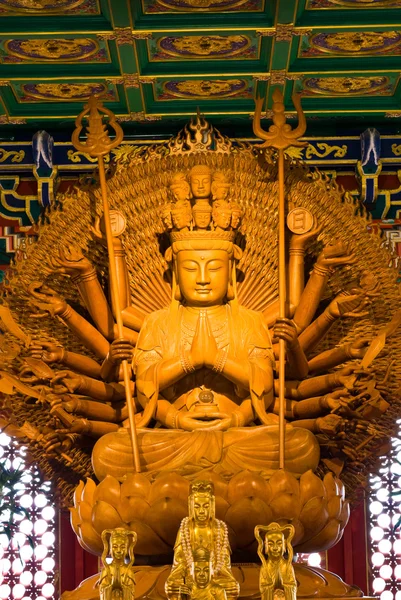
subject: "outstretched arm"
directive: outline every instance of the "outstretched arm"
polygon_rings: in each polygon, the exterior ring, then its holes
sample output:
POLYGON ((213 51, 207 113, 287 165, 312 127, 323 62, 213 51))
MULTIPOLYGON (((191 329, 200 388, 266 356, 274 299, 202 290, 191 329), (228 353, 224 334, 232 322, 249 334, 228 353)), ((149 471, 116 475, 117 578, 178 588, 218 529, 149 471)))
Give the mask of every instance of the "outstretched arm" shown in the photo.
POLYGON ((29 291, 32 296, 31 303, 43 311, 49 312, 53 316, 57 316, 73 331, 86 347, 94 352, 101 359, 105 358, 109 349, 109 344, 106 338, 85 319, 74 310, 62 297, 57 295, 51 288, 41 283, 33 282, 29 287, 29 291))
POLYGON ((348 254, 346 249, 342 243, 326 246, 318 258, 296 308, 294 316, 294 321, 299 332, 304 330, 311 322, 321 301, 326 284, 334 268, 338 266, 351 263, 355 260, 353 256, 348 254))

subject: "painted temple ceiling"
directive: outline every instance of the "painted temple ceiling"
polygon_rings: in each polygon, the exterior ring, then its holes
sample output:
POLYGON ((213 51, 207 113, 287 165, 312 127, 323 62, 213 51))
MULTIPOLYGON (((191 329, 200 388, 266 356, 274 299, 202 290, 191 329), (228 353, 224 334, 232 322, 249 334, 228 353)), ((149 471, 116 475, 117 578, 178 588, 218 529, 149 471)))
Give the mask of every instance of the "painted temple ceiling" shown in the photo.
POLYGON ((401 0, 0 0, 0 120, 3 140, 12 125, 24 128, 71 131, 72 123, 88 96, 94 92, 102 94, 106 103, 117 115, 127 133, 174 133, 198 108, 207 118, 242 134, 250 134, 255 95, 269 95, 276 85, 283 86, 288 111, 293 111, 291 96, 294 89, 304 95, 303 106, 312 127, 330 133, 337 122, 359 126, 386 122, 394 126, 394 118, 401 118, 401 0))

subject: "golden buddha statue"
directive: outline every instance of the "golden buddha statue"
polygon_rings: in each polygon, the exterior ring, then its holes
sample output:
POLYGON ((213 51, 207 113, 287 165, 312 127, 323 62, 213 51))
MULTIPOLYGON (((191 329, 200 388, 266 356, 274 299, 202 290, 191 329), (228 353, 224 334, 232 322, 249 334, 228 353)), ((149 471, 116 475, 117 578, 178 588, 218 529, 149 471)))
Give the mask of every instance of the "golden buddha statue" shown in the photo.
MULTIPOLYGON (((288 232, 288 319, 278 320, 277 263, 277 190, 273 161, 261 168, 260 156, 248 145, 234 149, 202 119, 156 151, 150 147, 120 158, 107 183, 114 218, 112 224, 120 308, 124 326, 123 339, 118 339, 113 299, 108 298, 108 260, 99 205, 100 193, 95 186, 90 193, 78 188, 59 200, 64 210, 55 207, 49 216, 50 223, 39 226, 39 239, 14 266, 4 286, 0 316, 8 349, 18 347, 0 373, 0 390, 5 396, 13 430, 30 449, 49 478, 56 472, 62 495, 71 506, 73 493, 72 524, 86 549, 101 554, 103 528, 126 526, 138 533, 137 555, 169 555, 180 523, 185 514, 189 483, 200 478, 214 481, 218 516, 228 524, 234 553, 248 550, 254 542, 254 525, 292 518, 296 531, 294 546, 304 552, 326 549, 340 537, 349 514, 339 474, 351 491, 363 479, 386 435, 381 420, 389 404, 398 405, 396 374, 387 372, 389 360, 375 354, 375 371, 361 363, 380 332, 385 330, 386 348, 398 365, 400 349, 390 336, 389 316, 399 307, 399 290, 381 241, 366 233, 366 220, 355 214, 355 206, 321 176, 295 164, 287 173, 288 202, 300 212, 308 211, 313 224, 311 229, 288 232), (278 470, 278 340, 286 340, 285 391, 285 470, 278 470), (135 473, 121 365, 122 359, 130 361, 141 472, 135 473), (386 291, 386 303, 376 302, 379 289, 386 291), (213 145, 202 147, 203 140, 213 139, 213 145)), ((394 412, 385 419, 386 428, 394 412)))
POLYGON ((194 600, 208 600, 214 597, 218 600, 224 600, 228 598, 236 600, 239 593, 239 585, 231 572, 230 549, 227 528, 224 522, 215 518, 215 500, 212 482, 207 481, 196 481, 191 485, 189 500, 189 516, 182 520, 174 548, 174 559, 172 568, 166 582, 166 594, 169 599, 177 598, 181 595, 185 595, 194 600))
POLYGON ((99 583, 100 600, 134 600, 135 596, 135 577, 133 569, 134 559, 134 555, 133 550, 136 543, 137 537, 136 533, 122 528, 117 528, 112 530, 105 529, 102 534, 102 538, 104 546, 102 557, 103 568, 100 574, 99 583), (111 558, 111 562, 106 561, 110 553, 111 558))
POLYGON ((297 596, 297 584, 292 563, 293 557, 293 552, 291 541, 294 536, 295 531, 294 526, 290 524, 282 526, 274 522, 266 526, 255 526, 255 536, 258 542, 258 554, 261 560, 262 564, 260 571, 260 591, 262 600, 277 600, 282 597, 286 600, 296 600, 297 596), (261 536, 261 532, 265 533, 264 541, 261 536), (264 556, 263 550, 267 556, 264 556))

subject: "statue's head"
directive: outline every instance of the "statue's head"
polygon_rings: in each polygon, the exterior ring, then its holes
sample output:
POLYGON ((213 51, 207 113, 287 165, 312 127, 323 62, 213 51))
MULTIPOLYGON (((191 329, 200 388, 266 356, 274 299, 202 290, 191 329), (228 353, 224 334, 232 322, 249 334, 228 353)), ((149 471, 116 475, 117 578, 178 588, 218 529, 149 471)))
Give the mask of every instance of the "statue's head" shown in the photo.
POLYGON ((191 170, 189 176, 190 186, 192 194, 195 199, 209 199, 211 192, 212 176, 211 169, 206 165, 195 165, 191 170))
POLYGON ((195 521, 199 525, 207 525, 215 516, 215 508, 214 485, 209 481, 197 481, 192 483, 190 488, 189 503, 189 517, 195 521))
POLYGON ((174 175, 171 181, 170 188, 174 197, 174 200, 177 202, 188 200, 190 199, 190 186, 188 182, 184 173, 180 172, 174 175))
POLYGON ((230 207, 229 203, 223 200, 219 200, 215 202, 214 201, 212 214, 214 226, 224 230, 227 230, 230 226, 232 219, 232 211, 230 207))
POLYGON ((261 526, 259 525, 255 527, 255 535, 258 541, 258 553, 260 553, 263 548, 268 560, 277 561, 283 559, 284 555, 287 554, 286 560, 292 563, 293 553, 291 542, 296 530, 292 524, 282 525, 274 522, 266 526, 261 526), (264 541, 260 534, 263 530, 265 533, 264 541))
POLYGON ((110 552, 113 559, 120 561, 124 559, 128 552, 128 539, 127 532, 123 529, 118 528, 113 531, 110 537, 110 552))
POLYGON ((206 230, 209 226, 211 222, 212 208, 207 201, 197 201, 192 209, 193 216, 195 227, 200 230, 206 230))
POLYGON ((137 540, 137 536, 136 532, 128 530, 124 528, 116 528, 114 529, 109 529, 103 530, 102 535, 101 535, 104 547, 102 557, 103 564, 106 564, 106 557, 110 554, 113 560, 119 562, 125 562, 126 557, 128 556, 130 565, 134 564, 134 555, 133 551, 137 540))
POLYGON ((225 201, 229 194, 230 189, 230 185, 224 173, 220 171, 218 171, 213 174, 213 179, 211 187, 213 201, 225 201))
POLYGON ((189 228, 191 224, 192 220, 192 214, 191 207, 190 203, 186 200, 178 200, 175 204, 171 211, 172 224, 177 230, 181 230, 185 228, 189 228))
POLYGON ((212 571, 212 564, 210 551, 206 548, 202 546, 200 546, 194 549, 193 556, 193 576, 196 586, 200 589, 205 589, 209 584, 211 579, 212 571))

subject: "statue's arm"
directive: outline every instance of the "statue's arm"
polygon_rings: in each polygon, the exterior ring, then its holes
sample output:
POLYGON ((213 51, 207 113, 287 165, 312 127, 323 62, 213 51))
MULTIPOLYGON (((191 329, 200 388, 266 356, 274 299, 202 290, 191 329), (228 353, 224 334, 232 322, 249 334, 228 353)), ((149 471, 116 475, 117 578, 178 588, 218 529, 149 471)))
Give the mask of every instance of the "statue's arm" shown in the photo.
POLYGON ((325 336, 336 321, 336 317, 331 314, 328 308, 308 326, 301 334, 298 339, 301 347, 305 354, 311 351, 325 336))
POLYGON ((128 410, 125 403, 118 407, 111 406, 108 404, 94 401, 87 398, 70 395, 70 397, 67 401, 63 401, 59 404, 57 406, 68 413, 85 417, 91 420, 103 421, 113 423, 120 423, 128 417, 128 410))
POLYGON ((70 330, 74 332, 87 348, 93 351, 99 358, 104 359, 108 352, 109 348, 109 343, 103 335, 85 319, 74 310, 70 305, 66 304, 65 310, 57 314, 63 322, 68 326, 70 330))
POLYGON ((304 259, 307 243, 319 233, 320 229, 317 225, 316 219, 314 219, 314 226, 309 232, 302 234, 293 234, 290 239, 289 250, 289 303, 290 307, 288 316, 292 317, 300 302, 304 289, 304 259))
POLYGON ((94 378, 99 378, 101 375, 101 365, 91 358, 87 356, 76 353, 63 350, 63 355, 59 362, 69 369, 70 369, 84 375, 94 378))
POLYGON ((366 351, 369 344, 368 339, 360 338, 355 341, 323 352, 311 359, 308 363, 309 371, 312 372, 326 371, 334 367, 354 359, 362 359, 366 351))
POLYGON ((352 263, 354 259, 352 255, 347 254, 347 248, 340 242, 334 245, 330 245, 326 246, 319 256, 317 260, 295 311, 293 319, 299 331, 303 331, 311 322, 322 298, 325 287, 328 280, 335 267, 352 263))

